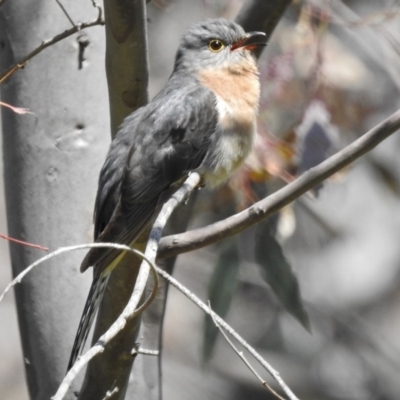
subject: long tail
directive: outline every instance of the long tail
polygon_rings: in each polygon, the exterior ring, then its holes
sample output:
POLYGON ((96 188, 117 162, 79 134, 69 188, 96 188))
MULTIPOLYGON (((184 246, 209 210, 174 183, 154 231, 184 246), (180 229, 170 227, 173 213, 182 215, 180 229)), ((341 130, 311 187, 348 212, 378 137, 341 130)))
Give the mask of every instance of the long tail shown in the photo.
POLYGON ((91 286, 81 318, 74 342, 68 365, 67 372, 71 369, 78 357, 81 353, 85 344, 91 327, 97 310, 106 288, 110 274, 111 273, 105 273, 94 279, 91 286))

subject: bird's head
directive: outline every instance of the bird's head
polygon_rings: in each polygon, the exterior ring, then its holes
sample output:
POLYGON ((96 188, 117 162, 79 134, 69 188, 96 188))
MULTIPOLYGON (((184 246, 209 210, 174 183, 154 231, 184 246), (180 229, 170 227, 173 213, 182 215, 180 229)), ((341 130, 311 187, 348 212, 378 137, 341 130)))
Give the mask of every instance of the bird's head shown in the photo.
POLYGON ((234 22, 223 19, 210 20, 193 25, 182 38, 176 57, 175 64, 175 70, 184 69, 189 72, 194 73, 205 69, 229 67, 247 62, 255 63, 253 51, 258 47, 266 44, 266 35, 262 32, 250 32, 246 33, 243 28, 234 22))

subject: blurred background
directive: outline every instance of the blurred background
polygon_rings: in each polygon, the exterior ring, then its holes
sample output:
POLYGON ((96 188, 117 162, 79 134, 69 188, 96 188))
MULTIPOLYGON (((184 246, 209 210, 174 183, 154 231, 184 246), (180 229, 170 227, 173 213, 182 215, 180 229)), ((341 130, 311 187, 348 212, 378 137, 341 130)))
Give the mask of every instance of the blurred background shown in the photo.
MULTIPOLYGON (((361 159, 265 222, 226 242, 178 257, 175 277, 214 308, 281 373, 283 378, 300 399, 343 400, 394 400, 399 398, 400 348, 400 138, 398 132, 361 159)), ((311 1, 294 1, 283 18, 259 61, 262 92, 257 139, 254 151, 247 163, 227 185, 214 193, 203 190, 199 193, 190 227, 203 226, 239 211, 280 188, 300 174, 348 144, 400 107, 400 1, 311 1)), ((274 398, 254 377, 202 313, 180 293, 170 288, 164 336, 164 394, 166 399, 239 399, 274 398)), ((148 24, 150 59, 150 92, 152 98, 164 84, 171 72, 178 40, 189 25, 196 21, 212 17, 234 18, 244 1, 238 0, 157 0, 148 4, 148 24)), ((0 389, 5 400, 26 400, 27 394, 13 296, 9 295, 0 306, 0 389)), ((7 241, 0 239, 0 291, 12 279, 7 241)), ((7 234, 2 180, 0 190, 0 234, 7 234)), ((251 360, 266 381, 276 388, 275 382, 251 360)))

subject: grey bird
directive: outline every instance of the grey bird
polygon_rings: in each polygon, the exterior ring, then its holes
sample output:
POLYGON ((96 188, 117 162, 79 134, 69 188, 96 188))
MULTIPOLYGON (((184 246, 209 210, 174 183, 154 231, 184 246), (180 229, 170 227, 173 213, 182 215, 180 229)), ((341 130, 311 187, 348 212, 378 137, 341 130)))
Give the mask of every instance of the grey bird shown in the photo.
MULTIPOLYGON (((134 112, 125 119, 110 146, 106 160, 100 173, 94 216, 94 237, 96 242, 113 242, 132 245, 144 229, 152 222, 157 211, 168 196, 191 171, 200 172, 204 186, 213 188, 225 182, 242 163, 251 150, 255 134, 260 89, 257 64, 253 52, 258 46, 266 44, 266 35, 261 32, 246 33, 238 24, 224 19, 216 19, 196 24, 189 29, 182 39, 176 55, 174 69, 166 85, 150 103, 134 112)), ((72 367, 83 347, 110 275, 122 256, 116 249, 92 248, 82 262, 81 271, 94 266, 94 278, 78 329, 68 365, 68 370, 72 367)))

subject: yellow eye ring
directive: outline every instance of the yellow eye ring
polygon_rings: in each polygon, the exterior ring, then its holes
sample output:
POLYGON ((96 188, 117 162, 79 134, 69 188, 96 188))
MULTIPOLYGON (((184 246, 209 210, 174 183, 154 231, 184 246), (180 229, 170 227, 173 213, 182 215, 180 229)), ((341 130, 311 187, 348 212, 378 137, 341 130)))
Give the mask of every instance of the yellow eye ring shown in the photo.
POLYGON ((209 41, 208 46, 209 50, 213 52, 219 52, 225 48, 225 46, 223 42, 221 40, 217 39, 213 39, 209 41))

